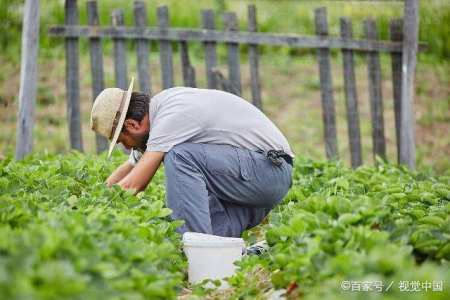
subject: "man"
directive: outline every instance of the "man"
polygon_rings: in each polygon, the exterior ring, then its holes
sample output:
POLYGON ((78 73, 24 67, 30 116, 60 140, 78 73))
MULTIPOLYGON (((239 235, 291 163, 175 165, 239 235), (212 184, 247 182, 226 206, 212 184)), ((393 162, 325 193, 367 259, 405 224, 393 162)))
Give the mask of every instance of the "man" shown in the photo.
POLYGON ((259 224, 272 208, 282 200, 292 184, 292 163, 294 155, 286 139, 273 123, 258 109, 250 103, 235 95, 218 90, 177 87, 164 90, 151 98, 146 93, 132 92, 133 80, 127 92, 117 88, 108 88, 100 93, 94 103, 91 115, 91 129, 111 140, 108 158, 115 144, 120 142, 127 149, 131 150, 129 159, 117 168, 107 180, 108 186, 116 184, 125 189, 136 193, 145 189, 163 161, 165 169, 167 206, 172 210, 172 218, 185 220, 184 225, 178 229, 180 233, 191 231, 230 237, 240 237, 243 231, 259 224))

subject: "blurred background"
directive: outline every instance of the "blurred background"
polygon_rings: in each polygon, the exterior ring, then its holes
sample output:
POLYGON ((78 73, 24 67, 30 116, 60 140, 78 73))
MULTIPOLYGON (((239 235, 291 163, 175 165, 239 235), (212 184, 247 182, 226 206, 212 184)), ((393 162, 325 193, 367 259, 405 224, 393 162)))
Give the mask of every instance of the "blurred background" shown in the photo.
MULTIPOLYGON (((362 20, 369 18, 376 19, 380 39, 389 40, 389 21, 403 15, 403 1, 343 1, 209 0, 154 0, 146 2, 149 26, 156 26, 156 6, 168 5, 171 27, 201 28, 201 9, 212 8, 216 14, 216 28, 223 29, 221 14, 226 11, 237 12, 241 30, 247 30, 247 6, 255 3, 257 11, 258 30, 262 32, 314 35, 314 9, 325 5, 328 11, 329 33, 334 36, 339 36, 339 17, 351 17, 355 38, 363 38, 362 20)), ((420 1, 419 40, 428 44, 427 50, 419 54, 416 76, 416 93, 415 102, 417 158, 418 168, 429 173, 450 176, 450 2, 445 0, 420 1)), ((325 159, 321 110, 320 89, 316 52, 308 49, 291 49, 287 47, 263 46, 260 50, 260 73, 262 89, 263 109, 288 138, 296 154, 315 159, 325 159)), ((65 61, 64 39, 52 37, 47 34, 49 26, 64 23, 64 0, 41 0, 39 66, 38 90, 34 134, 34 151, 63 152, 70 150, 66 118, 65 61)), ((0 158, 14 154, 17 104, 20 79, 21 26, 24 0, 0 0, 0 7, 0 138, 0 158)), ((92 98, 88 42, 83 37, 80 41, 80 94, 84 151, 91 153, 95 152, 95 137, 88 127, 92 98)), ((355 55, 364 164, 373 164, 366 56, 355 55)), ((340 51, 332 51, 333 84, 337 115, 337 127, 340 158, 349 166, 350 162, 342 71, 342 55, 340 51)), ((388 160, 396 163, 396 148, 390 54, 382 54, 380 58, 382 71, 385 130, 388 160)), ((101 25, 110 25, 112 9, 124 8, 126 26, 133 26, 133 1, 121 0, 98 0, 101 25)), ((206 87, 204 53, 202 43, 189 43, 191 63, 196 68, 197 87, 206 87)), ((158 44, 152 42, 150 58, 153 93, 161 91, 158 44)), ((103 43, 106 87, 114 86, 114 74, 111 40, 105 39, 103 43)), ((244 98, 250 99, 250 77, 247 56, 247 47, 241 46, 241 73, 244 98)), ((137 76, 135 46, 133 42, 128 41, 128 77, 137 76)), ((173 43, 174 55, 175 85, 183 85, 177 45, 173 43)), ((226 45, 217 45, 219 68, 226 74, 226 45)), ((87 25, 86 0, 78 0, 80 24, 87 25)))

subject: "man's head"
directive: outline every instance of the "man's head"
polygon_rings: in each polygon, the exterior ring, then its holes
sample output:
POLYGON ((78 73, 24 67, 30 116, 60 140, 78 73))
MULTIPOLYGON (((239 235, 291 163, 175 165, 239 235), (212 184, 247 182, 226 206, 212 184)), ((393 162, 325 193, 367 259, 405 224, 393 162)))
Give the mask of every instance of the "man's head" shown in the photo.
POLYGON ((123 144, 125 148, 129 149, 134 148, 138 149, 141 151, 145 151, 150 129, 149 114, 149 110, 150 96, 144 93, 138 92, 133 92, 131 96, 130 103, 122 129, 117 142, 123 144))
POLYGON ((116 142, 122 143, 127 149, 134 148, 144 151, 145 149, 150 127, 148 114, 149 108, 150 96, 139 92, 132 93, 133 85, 133 78, 127 91, 117 88, 108 88, 102 91, 97 97, 94 102, 91 114, 91 127, 94 131, 110 140, 110 145, 108 157, 111 153, 116 142))

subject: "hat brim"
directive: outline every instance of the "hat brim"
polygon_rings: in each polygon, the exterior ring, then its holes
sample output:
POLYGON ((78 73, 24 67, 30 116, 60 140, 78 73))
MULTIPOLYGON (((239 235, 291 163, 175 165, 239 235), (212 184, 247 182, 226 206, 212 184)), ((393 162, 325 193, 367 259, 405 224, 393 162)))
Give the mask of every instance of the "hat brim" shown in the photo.
POLYGON ((131 80, 129 87, 126 93, 126 96, 122 111, 120 117, 120 118, 115 129, 115 131, 109 147, 108 156, 107 155, 108 159, 110 157, 115 146, 117 142, 119 136, 122 130, 123 126, 126 116, 130 102, 131 97, 133 89, 134 77, 131 80))

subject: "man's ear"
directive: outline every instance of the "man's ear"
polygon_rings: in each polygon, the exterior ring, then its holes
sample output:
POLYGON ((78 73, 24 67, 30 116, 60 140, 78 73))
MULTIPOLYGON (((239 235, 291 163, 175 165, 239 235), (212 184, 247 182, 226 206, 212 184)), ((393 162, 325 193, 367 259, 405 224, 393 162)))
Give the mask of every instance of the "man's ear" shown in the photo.
POLYGON ((124 126, 127 130, 128 131, 133 131, 139 129, 139 122, 133 119, 126 119, 124 122, 124 126))

